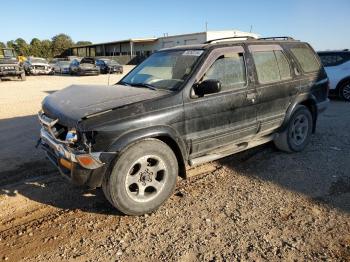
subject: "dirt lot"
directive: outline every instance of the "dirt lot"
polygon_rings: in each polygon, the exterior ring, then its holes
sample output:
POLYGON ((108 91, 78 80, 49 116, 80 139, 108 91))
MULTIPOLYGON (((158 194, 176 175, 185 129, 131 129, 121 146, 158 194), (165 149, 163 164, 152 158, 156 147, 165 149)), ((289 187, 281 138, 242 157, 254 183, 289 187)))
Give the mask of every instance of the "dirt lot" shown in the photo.
MULTIPOLYGON (((339 101, 332 101, 329 109, 320 118, 317 132, 304 152, 296 154, 287 154, 279 152, 270 144, 190 170, 191 178, 185 181, 179 179, 175 194, 155 214, 139 217, 123 216, 111 207, 104 198, 101 190, 90 190, 74 187, 67 183, 43 157, 43 153, 34 149, 39 129, 35 115, 43 97, 72 83, 107 83, 107 77, 76 77, 45 76, 41 77, 29 77, 26 82, 0 82, 0 210, 0 260, 15 261, 57 261, 61 260, 76 261, 199 261, 265 260, 272 261, 282 260, 293 261, 350 261, 350 105, 339 101)), ((111 84, 117 80, 118 76, 112 76, 111 84)))

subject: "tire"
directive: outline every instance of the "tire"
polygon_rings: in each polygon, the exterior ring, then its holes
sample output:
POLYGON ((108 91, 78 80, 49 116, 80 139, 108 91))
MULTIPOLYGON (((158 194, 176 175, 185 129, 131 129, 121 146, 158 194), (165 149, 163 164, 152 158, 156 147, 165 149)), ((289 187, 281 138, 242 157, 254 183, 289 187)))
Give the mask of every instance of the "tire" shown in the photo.
POLYGON ((156 139, 145 139, 130 146, 121 153, 116 160, 111 172, 106 173, 102 185, 103 191, 106 197, 113 206, 123 213, 129 215, 140 215, 152 212, 160 207, 172 194, 175 188, 178 174, 178 166, 177 159, 173 151, 163 142, 156 139))
POLYGON ((280 150, 291 153, 294 152, 298 152, 302 151, 306 147, 310 140, 311 135, 313 126, 313 119, 310 110, 306 107, 300 104, 295 110, 292 116, 289 121, 288 125, 284 131, 280 132, 276 138, 274 139, 274 143, 276 147, 280 150))
POLYGON ((339 97, 344 100, 348 102, 350 101, 350 81, 348 81, 344 83, 340 86, 339 91, 339 97))
POLYGON ((26 80, 26 76, 24 71, 23 74, 22 72, 19 78, 21 79, 21 81, 25 81, 26 80))

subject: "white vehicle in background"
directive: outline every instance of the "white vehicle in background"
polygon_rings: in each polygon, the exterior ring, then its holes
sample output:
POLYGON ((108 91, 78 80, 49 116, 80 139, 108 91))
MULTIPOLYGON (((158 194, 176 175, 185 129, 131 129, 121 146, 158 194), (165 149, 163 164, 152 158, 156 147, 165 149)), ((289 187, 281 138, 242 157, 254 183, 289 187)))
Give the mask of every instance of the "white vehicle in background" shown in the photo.
POLYGON ((328 76, 330 83, 330 94, 334 94, 347 101, 350 101, 350 51, 347 49, 340 51, 329 51, 317 52, 320 58, 328 76))
POLYGON ((43 58, 35 57, 30 57, 24 62, 23 66, 26 74, 29 75, 47 75, 55 73, 53 71, 53 70, 52 66, 50 66, 47 60, 43 58))

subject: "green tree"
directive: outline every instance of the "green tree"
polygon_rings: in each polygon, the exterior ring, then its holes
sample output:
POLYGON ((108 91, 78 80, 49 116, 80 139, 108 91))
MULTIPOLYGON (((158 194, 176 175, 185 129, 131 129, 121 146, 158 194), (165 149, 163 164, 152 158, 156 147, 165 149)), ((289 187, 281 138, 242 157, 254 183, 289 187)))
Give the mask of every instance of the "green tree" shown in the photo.
POLYGON ((42 46, 41 41, 37 38, 33 38, 30 43, 30 55, 32 56, 41 57, 42 55, 42 46))
POLYGON ((67 36, 69 35, 63 34, 62 33, 57 35, 52 38, 52 55, 55 56, 63 54, 65 50, 66 50, 74 45, 74 43, 71 38, 71 37, 67 36))
POLYGON ((78 41, 78 43, 77 41, 75 45, 78 46, 86 45, 90 45, 93 43, 90 41, 78 41))
POLYGON ((14 41, 15 45, 14 48, 18 55, 22 55, 27 56, 30 54, 29 46, 24 39, 20 38, 18 38, 14 41))
POLYGON ((9 48, 14 48, 15 46, 15 44, 13 40, 9 40, 11 41, 7 41, 6 45, 8 49, 9 48))
POLYGON ((52 42, 49 40, 42 40, 41 43, 41 57, 47 58, 51 58, 53 57, 52 52, 52 42))
POLYGON ((5 48, 7 46, 2 42, 0 42, 0 48, 5 48))

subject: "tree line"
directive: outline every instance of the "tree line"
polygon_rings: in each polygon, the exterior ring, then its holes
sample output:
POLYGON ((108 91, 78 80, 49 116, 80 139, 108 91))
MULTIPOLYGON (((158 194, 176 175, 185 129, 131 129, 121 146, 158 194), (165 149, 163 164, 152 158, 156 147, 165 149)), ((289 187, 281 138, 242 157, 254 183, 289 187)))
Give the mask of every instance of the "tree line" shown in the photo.
POLYGON ((6 45, 4 42, 0 42, 0 48, 12 48, 16 51, 17 55, 41 57, 46 58, 51 58, 66 55, 67 49, 76 45, 82 45, 93 44, 89 41, 79 41, 75 43, 70 36, 62 33, 57 35, 56 35, 50 39, 41 40, 37 38, 33 38, 28 44, 23 38, 18 38, 15 40, 6 41, 6 45))

